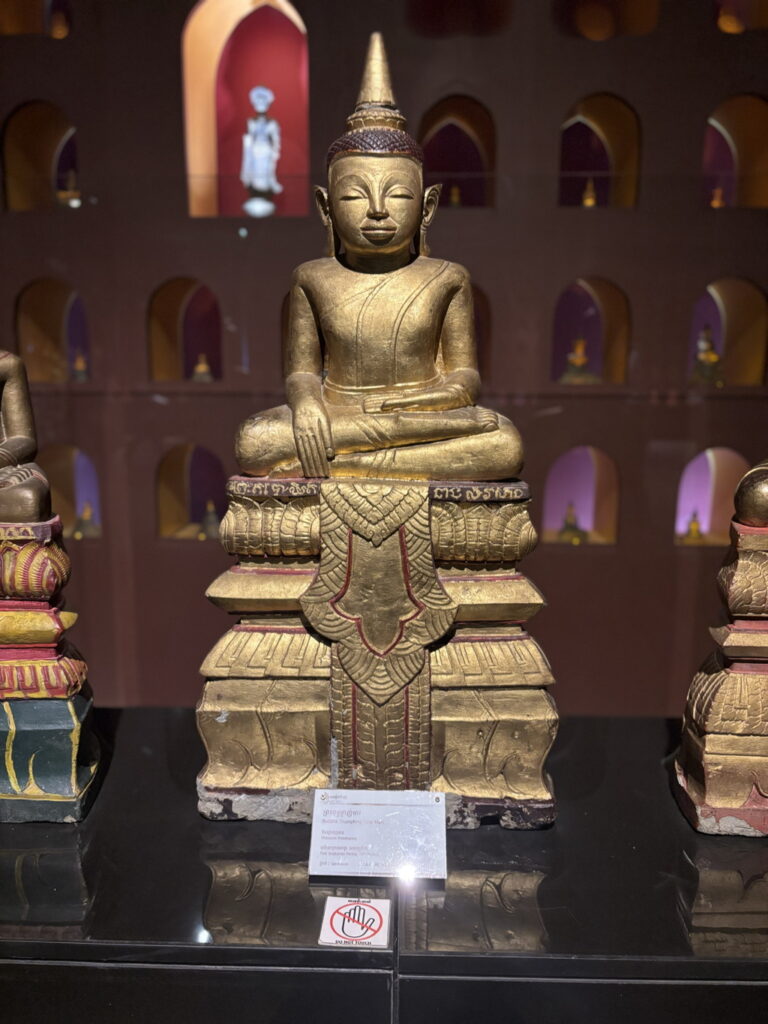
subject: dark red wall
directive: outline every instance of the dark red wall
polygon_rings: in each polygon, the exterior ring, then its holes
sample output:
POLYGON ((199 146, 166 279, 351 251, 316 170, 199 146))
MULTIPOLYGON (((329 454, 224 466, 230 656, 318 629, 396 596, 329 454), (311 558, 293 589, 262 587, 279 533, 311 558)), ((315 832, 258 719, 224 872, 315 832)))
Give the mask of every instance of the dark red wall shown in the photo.
MULTIPOLYGON (((684 465, 706 445, 730 445, 753 462, 766 455, 766 389, 725 389, 710 397, 686 389, 686 358, 691 310, 710 280, 741 275, 766 288, 766 211, 709 209, 702 200, 701 159, 706 117, 722 99, 740 92, 768 93, 764 32, 728 36, 716 31, 709 4, 664 2, 657 31, 598 44, 563 35, 553 23, 549 3, 524 0, 496 34, 427 37, 417 34, 403 1, 296 0, 308 27, 313 181, 323 182, 325 151, 354 105, 369 31, 384 30, 398 99, 412 126, 440 97, 458 93, 475 97, 492 111, 497 129, 495 208, 441 209, 429 237, 434 254, 465 263, 491 303, 492 329, 484 401, 513 417, 527 442, 526 471, 540 511, 546 473, 554 458, 575 444, 595 444, 617 461, 620 477, 619 541, 615 547, 542 546, 524 565, 550 602, 532 626, 553 661, 563 711, 678 714, 693 671, 712 645, 706 629, 720 614, 714 579, 723 550, 673 546, 676 491, 684 465), (618 94, 637 111, 643 129, 638 208, 558 208, 559 125, 578 98, 598 92, 618 94), (626 292, 631 305, 632 335, 627 385, 587 393, 551 383, 551 328, 556 298, 575 277, 606 276, 626 292)), ((205 587, 229 562, 215 543, 158 540, 155 530, 154 472, 164 452, 179 442, 203 443, 231 470, 234 427, 247 414, 282 401, 279 347, 281 302, 295 264, 323 254, 323 230, 314 216, 264 220, 187 218, 179 37, 191 0, 111 4, 80 0, 73 32, 64 42, 31 36, 0 39, 0 117, 32 98, 59 103, 77 126, 83 207, 76 211, 0 215, 0 332, 11 345, 15 296, 31 279, 47 275, 64 277, 80 292, 87 311, 94 359, 89 384, 33 388, 41 443, 76 443, 94 459, 101 476, 104 538, 70 544, 75 568, 69 602, 82 613, 73 638, 88 656, 100 703, 194 703, 200 692, 199 663, 228 621, 202 597, 205 587), (204 281, 216 295, 222 312, 223 378, 211 385, 151 383, 147 378, 146 305, 159 283, 181 274, 204 281)))

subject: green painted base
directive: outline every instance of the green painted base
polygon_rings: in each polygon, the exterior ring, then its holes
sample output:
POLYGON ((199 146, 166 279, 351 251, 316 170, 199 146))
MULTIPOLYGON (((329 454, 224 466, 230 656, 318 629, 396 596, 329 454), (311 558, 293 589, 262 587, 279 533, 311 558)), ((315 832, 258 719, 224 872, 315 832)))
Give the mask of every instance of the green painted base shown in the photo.
POLYGON ((0 701, 0 744, 4 755, 0 765, 0 822, 77 822, 84 817, 97 790, 99 758, 99 745, 90 725, 92 700, 89 692, 83 692, 70 699, 25 699, 0 701))

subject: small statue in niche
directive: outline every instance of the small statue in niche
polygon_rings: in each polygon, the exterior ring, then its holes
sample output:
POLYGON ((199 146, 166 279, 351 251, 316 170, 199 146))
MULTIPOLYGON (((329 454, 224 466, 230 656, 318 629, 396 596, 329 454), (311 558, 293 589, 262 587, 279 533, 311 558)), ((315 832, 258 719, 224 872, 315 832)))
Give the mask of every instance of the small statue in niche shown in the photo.
POLYGON ((75 355, 72 366, 72 380, 76 382, 87 382, 89 378, 88 362, 82 350, 78 349, 75 355))
POLYGON ((581 206, 587 208, 594 208, 597 204, 597 196, 593 178, 589 176, 582 194, 582 199, 581 206))
POLYGON ((251 196, 243 205, 244 211, 251 216, 264 217, 273 214, 276 206, 270 197, 282 193, 283 187, 276 179, 276 169, 281 149, 280 124, 273 118, 267 117, 267 112, 274 100, 274 93, 266 86, 255 86, 248 96, 257 116, 248 120, 247 131, 243 136, 243 153, 240 178, 244 186, 251 192, 251 196))
POLYGON ((198 354, 198 359, 193 369, 192 380, 199 383, 209 383, 213 381, 213 375, 205 352, 198 354))
POLYGON ((723 187, 718 186, 713 189, 710 201, 710 208, 717 209, 723 208, 726 206, 723 187))
POLYGON ((721 357, 715 347, 712 331, 710 325, 705 325, 700 332, 696 342, 696 352, 690 380, 691 384, 695 384, 719 387, 724 386, 721 374, 721 357))
POLYGON ((220 521, 213 499, 208 499, 198 535, 198 540, 218 540, 220 521))
POLYGON ((96 538, 101 536, 101 528, 94 516, 94 511, 91 502, 85 501, 83 504, 82 510, 76 521, 72 537, 78 541, 85 538, 96 538))
POLYGON ((602 383, 601 378, 591 372, 589 366, 589 356, 587 350, 587 339, 580 337, 573 340, 571 350, 567 356, 568 367, 559 379, 559 383, 568 384, 597 384, 602 383))
POLYGON ((558 540, 562 542, 578 545, 588 542, 588 533, 580 527, 574 503, 570 500, 567 505, 562 527, 558 533, 558 540))
POLYGON ((686 531, 682 538, 684 542, 691 543, 700 543, 703 539, 704 535, 701 526, 697 510, 693 510, 687 525, 686 531))

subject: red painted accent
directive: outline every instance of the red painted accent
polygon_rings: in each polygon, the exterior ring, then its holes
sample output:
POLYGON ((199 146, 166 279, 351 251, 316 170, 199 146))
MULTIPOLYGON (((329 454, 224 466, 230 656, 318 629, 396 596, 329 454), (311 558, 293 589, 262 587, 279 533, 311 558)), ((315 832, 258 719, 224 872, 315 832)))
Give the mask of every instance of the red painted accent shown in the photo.
POLYGON ((745 662, 733 661, 727 668, 727 672, 733 672, 768 676, 768 665, 763 662, 758 663, 752 662, 745 662))
POLYGON ((34 645, 14 647, 6 646, 0 646, 0 664, 10 662, 15 662, 19 660, 28 661, 39 661, 57 657, 59 653, 56 645, 45 644, 47 645, 34 645))
POLYGON ((52 606, 48 601, 30 601, 5 599, 0 602, 0 609, 3 611, 12 611, 16 610, 25 611, 45 611, 52 614, 61 611, 61 605, 52 606))
POLYGON ((736 533, 749 536, 759 536, 768 537, 768 527, 752 527, 739 523, 734 519, 732 522, 732 527, 736 533))
POLYGON ((282 569, 269 566, 243 565, 239 564, 231 567, 228 571, 238 573, 248 573, 270 575, 310 575, 314 576, 317 569, 282 569))
MULTIPOLYGON (((358 765, 357 735, 357 699, 356 695, 357 687, 355 683, 351 682, 351 727, 352 749, 352 760, 355 767, 358 765)), ((355 777, 353 781, 353 787, 357 789, 357 778, 355 777)))
POLYGON ((729 627, 729 632, 753 632, 758 633, 768 631, 768 623, 764 620, 756 620, 735 619, 729 627))
POLYGON ((407 790, 411 788, 410 758, 409 741, 410 685, 405 687, 404 700, 404 747, 405 769, 405 781, 407 790))

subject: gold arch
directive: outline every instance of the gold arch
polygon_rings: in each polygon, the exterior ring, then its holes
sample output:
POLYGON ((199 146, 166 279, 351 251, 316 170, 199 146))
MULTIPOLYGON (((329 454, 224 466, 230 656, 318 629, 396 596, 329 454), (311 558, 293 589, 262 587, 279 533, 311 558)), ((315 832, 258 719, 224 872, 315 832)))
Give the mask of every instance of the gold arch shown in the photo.
POLYGON ((610 206, 632 207, 636 204, 640 158, 640 127, 638 115, 625 101, 611 94, 601 93, 584 98, 572 107, 561 126, 561 133, 573 124, 581 121, 597 134, 606 147, 611 163, 611 189, 610 206))

